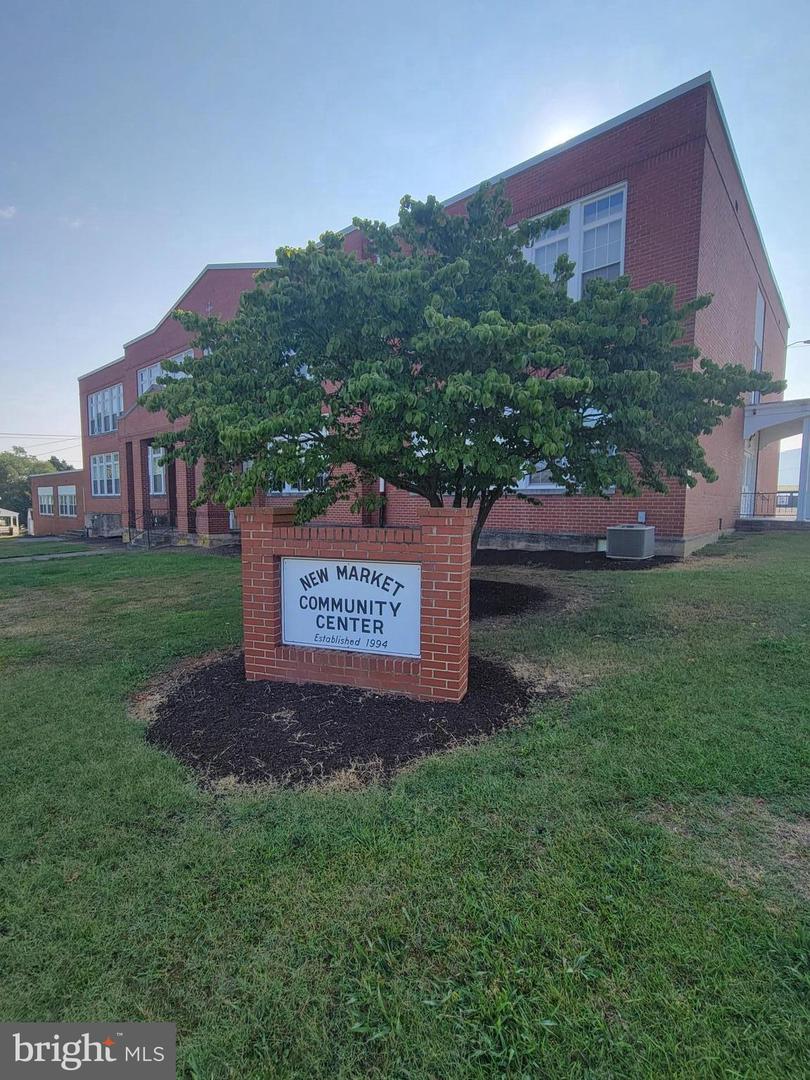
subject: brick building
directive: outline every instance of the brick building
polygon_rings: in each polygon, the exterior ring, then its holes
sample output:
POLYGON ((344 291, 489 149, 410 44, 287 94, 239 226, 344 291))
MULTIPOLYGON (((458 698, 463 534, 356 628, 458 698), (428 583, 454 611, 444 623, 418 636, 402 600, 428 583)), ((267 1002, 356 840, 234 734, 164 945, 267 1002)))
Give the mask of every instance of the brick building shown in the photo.
POLYGON ((66 535, 84 532, 84 470, 79 469, 31 475, 32 504, 29 521, 29 531, 34 535, 66 535))
POLYGON ((172 316, 177 308, 228 318, 235 313, 241 294, 254 286, 254 274, 268 263, 208 265, 154 328, 125 344, 122 357, 79 378, 85 500, 85 526, 93 536, 122 536, 126 542, 137 543, 144 537, 209 544, 229 539, 232 519, 226 509, 210 504, 193 508, 199 474, 178 461, 165 468, 160 463, 160 454, 152 450, 152 439, 170 427, 164 415, 150 413, 136 402, 155 383, 163 360, 182 358, 189 350, 190 336, 172 316))
MULTIPOLYGON (((687 338, 712 360, 748 364, 783 377, 788 322, 711 76, 706 74, 490 179, 504 181, 515 222, 568 206, 569 224, 539 240, 525 256, 546 272, 565 251, 577 265, 569 290, 577 298, 589 277, 629 275, 633 287, 661 281, 676 285, 678 303, 708 292, 715 298, 687 327, 687 338)), ((160 360, 181 356, 190 346, 189 337, 169 312, 156 328, 126 344, 121 358, 80 378, 84 472, 84 521, 90 532, 137 541, 147 528, 177 542, 217 543, 235 531, 234 516, 216 505, 192 509, 197 479, 181 462, 163 470, 149 444, 168 423, 135 403, 160 371, 160 360)), ((743 409, 705 439, 708 458, 719 474, 718 482, 687 490, 676 484, 667 494, 645 493, 636 499, 618 495, 606 499, 567 495, 547 482, 542 469, 523 480, 525 491, 542 500, 538 507, 512 495, 496 504, 482 539, 482 545, 596 548, 608 525, 644 519, 656 527, 660 553, 685 554, 734 527, 741 510, 741 492, 776 492, 779 441, 787 429, 769 439, 763 423, 749 438, 743 409)), ((174 306, 227 317, 234 312, 241 292, 252 287, 254 273, 264 264, 207 266, 174 306)), ((407 525, 416 518, 415 496, 389 489, 385 523, 407 525)), ((365 238, 352 227, 344 232, 345 249, 365 256, 365 238)), ((462 213, 477 185, 444 202, 450 213, 462 213)), ((345 503, 330 510, 329 521, 353 521, 345 503)), ((296 491, 268 494, 267 500, 295 499, 296 491)))

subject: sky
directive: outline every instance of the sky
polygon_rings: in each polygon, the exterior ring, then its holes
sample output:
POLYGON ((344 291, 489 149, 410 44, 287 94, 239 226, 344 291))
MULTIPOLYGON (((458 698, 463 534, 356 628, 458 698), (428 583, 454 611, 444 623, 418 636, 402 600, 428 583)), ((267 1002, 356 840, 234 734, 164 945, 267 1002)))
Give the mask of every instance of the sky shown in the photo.
MULTIPOLYGON (((120 356, 124 342, 152 328, 207 263, 270 260, 279 245, 297 245, 361 216, 394 220, 402 194, 446 198, 710 69, 713 73, 791 322, 790 340, 810 338, 810 216, 807 212, 810 132, 805 116, 810 94, 810 6, 803 0, 636 3, 446 0, 313 2, 178 0, 4 0, 0 56, 0 450, 16 444, 80 464, 77 376, 120 356)), ((788 397, 810 397, 810 346, 789 349, 788 397)))

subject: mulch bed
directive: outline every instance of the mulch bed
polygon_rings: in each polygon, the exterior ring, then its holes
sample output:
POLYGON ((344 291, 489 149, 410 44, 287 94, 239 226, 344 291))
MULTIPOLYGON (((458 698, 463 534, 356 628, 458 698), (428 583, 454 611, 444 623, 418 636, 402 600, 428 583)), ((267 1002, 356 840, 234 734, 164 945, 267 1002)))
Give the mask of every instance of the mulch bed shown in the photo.
POLYGON ((538 551, 519 549, 479 549, 473 561, 474 566, 534 566, 557 570, 574 571, 582 570, 591 571, 650 570, 681 561, 674 557, 659 556, 644 560, 609 559, 601 552, 580 552, 557 550, 548 550, 538 551))
MULTIPOLYGON (((179 677, 164 695, 159 687, 146 737, 149 742, 169 752, 195 770, 206 784, 231 777, 244 784, 271 782, 289 787, 332 782, 354 787, 371 778, 384 779, 412 760, 491 735, 512 723, 529 706, 534 690, 504 665, 474 657, 470 658, 469 691, 462 703, 424 702, 401 696, 335 686, 245 681, 242 655, 230 653, 179 677)), ((508 617, 555 606, 555 596, 544 588, 506 580, 475 578, 471 580, 471 618, 477 620, 508 617)))
POLYGON ((336 686, 245 681, 242 654, 229 654, 191 673, 157 705, 145 738, 197 771, 205 783, 232 777, 242 783, 273 783, 291 787, 332 781, 354 787, 353 781, 387 777, 411 761, 492 734, 510 725, 528 708, 533 690, 506 666, 471 656, 468 693, 462 703, 430 702, 336 686))
POLYGON ((553 608, 555 604, 553 594, 544 588, 503 580, 472 578, 470 584, 470 618, 474 620, 517 615, 527 611, 536 611, 543 608, 553 608))

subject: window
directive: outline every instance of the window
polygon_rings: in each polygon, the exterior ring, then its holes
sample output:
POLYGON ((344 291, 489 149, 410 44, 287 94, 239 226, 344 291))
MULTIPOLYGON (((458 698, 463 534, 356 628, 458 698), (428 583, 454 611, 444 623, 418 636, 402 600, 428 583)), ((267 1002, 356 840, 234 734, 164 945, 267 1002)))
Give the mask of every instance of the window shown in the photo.
POLYGON ((89 395, 87 400, 90 436, 117 430, 117 421, 123 410, 123 391, 122 384, 118 384, 89 395))
POLYGON ((569 219, 566 224, 539 237, 525 251, 526 257, 543 273, 553 276, 555 263, 561 254, 566 254, 575 263, 575 272, 569 283, 569 295, 575 299, 581 297, 585 283, 596 276, 613 280, 622 274, 624 267, 624 240, 626 197, 626 187, 620 187, 579 201, 568 206, 569 219))
POLYGON ((157 447, 150 445, 148 449, 149 481, 149 491, 151 495, 166 495, 166 490, 165 464, 163 461, 163 448, 157 447))
POLYGON ((583 204, 583 226, 581 262, 582 266, 582 284, 594 277, 602 277, 612 281, 620 276, 623 250, 624 204, 624 190, 614 192, 583 204))
MULTIPOLYGON (((142 395, 155 386, 158 378, 162 375, 170 375, 175 378, 180 378, 184 377, 183 373, 168 373, 163 368, 163 361, 157 361, 149 366, 139 369, 137 373, 138 395, 142 395)), ((180 362, 189 357, 193 357, 193 350, 187 350, 165 359, 172 361, 180 362)))
POLYGON ((53 487, 40 487, 38 491, 39 514, 43 516, 53 516, 54 510, 53 487))
MULTIPOLYGON (((564 485, 558 484, 553 480, 546 461, 540 461, 536 465, 534 470, 521 478, 518 487, 523 490, 551 493, 566 493, 567 489, 564 485)), ((603 419, 603 413, 592 407, 586 407, 582 414, 582 426, 593 429, 598 426, 603 419)), ((615 484, 604 489, 604 494, 611 494, 615 492, 615 484)), ((567 460, 564 456, 557 460, 557 464, 563 467, 567 465, 567 460)), ((616 447, 609 447, 608 452, 611 456, 616 453, 616 447)))
POLYGON ((59 517, 77 517, 77 504, 76 489, 75 485, 58 486, 58 495, 59 517))
POLYGON ((539 270, 550 277, 554 276, 555 265, 559 256, 569 252, 569 231, 570 220, 558 228, 547 232, 536 242, 533 252, 533 261, 539 270))
POLYGON ((272 489, 268 489, 267 495, 300 495, 307 494, 314 490, 320 491, 326 487, 328 480, 328 473, 323 473, 318 476, 313 486, 307 486, 300 480, 295 484, 286 483, 281 487, 272 489))
POLYGON ((91 469, 91 488, 93 496, 111 496, 120 494, 120 483, 119 456, 118 452, 95 455, 90 457, 91 469))
MULTIPOLYGON (((756 371, 763 371, 763 364, 764 331, 765 317, 765 300, 761 290, 757 288, 755 315, 755 324, 753 358, 752 368, 756 371)), ((758 404, 761 399, 761 392, 755 389, 751 396, 751 404, 758 404)))
POLYGON ((542 461, 537 463, 535 470, 530 473, 525 475, 519 482, 518 487, 523 490, 538 491, 544 491, 548 493, 564 493, 566 490, 564 486, 556 484, 551 478, 550 469, 546 466, 546 462, 542 461))

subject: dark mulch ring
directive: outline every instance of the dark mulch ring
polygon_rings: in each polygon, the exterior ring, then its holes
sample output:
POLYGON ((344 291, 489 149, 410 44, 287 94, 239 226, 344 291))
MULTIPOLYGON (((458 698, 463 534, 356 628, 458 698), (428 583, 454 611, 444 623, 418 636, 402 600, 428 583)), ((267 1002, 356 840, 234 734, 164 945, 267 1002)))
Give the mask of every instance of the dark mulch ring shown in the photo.
POLYGON ((528 611, 555 607, 555 598, 551 592, 544 588, 503 580, 472 578, 470 582, 470 616, 473 620, 516 615, 528 611))
POLYGON ((473 561, 475 566, 535 566, 558 570, 614 571, 619 570, 649 570, 680 561, 675 557, 657 556, 646 560, 608 559, 603 552, 581 552, 557 550, 493 549, 479 549, 473 561))
POLYGON ((146 739, 189 765, 208 783, 229 778, 244 783, 270 782, 286 786, 332 783, 336 786, 353 787, 372 778, 383 779, 415 759, 491 735, 515 722, 528 708, 533 690, 506 666, 474 657, 470 659, 469 692, 462 703, 424 702, 400 696, 326 685, 245 681, 242 654, 229 654, 191 673, 156 706, 146 739))

